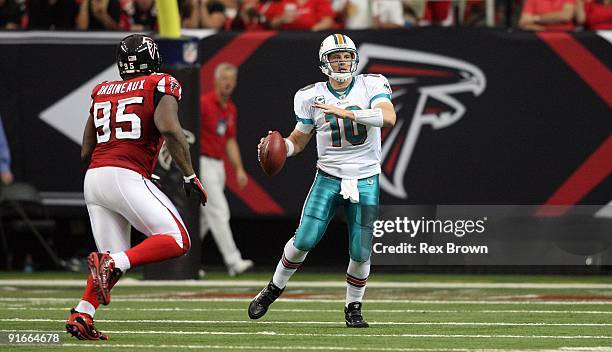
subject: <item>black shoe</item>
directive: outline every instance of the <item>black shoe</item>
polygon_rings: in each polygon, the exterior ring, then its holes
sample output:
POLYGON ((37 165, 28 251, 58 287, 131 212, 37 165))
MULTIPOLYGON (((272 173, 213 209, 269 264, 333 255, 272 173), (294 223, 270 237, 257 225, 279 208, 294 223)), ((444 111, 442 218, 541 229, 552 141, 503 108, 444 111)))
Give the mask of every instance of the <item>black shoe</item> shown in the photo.
POLYGON ((269 306, 282 294, 284 290, 279 288, 270 281, 266 287, 252 300, 249 306, 248 310, 248 314, 251 319, 258 319, 264 316, 267 311, 269 306))
POLYGON ((370 325, 365 321, 363 319, 361 311, 361 302, 353 302, 347 305, 349 306, 344 309, 346 326, 350 328, 366 328, 370 325))

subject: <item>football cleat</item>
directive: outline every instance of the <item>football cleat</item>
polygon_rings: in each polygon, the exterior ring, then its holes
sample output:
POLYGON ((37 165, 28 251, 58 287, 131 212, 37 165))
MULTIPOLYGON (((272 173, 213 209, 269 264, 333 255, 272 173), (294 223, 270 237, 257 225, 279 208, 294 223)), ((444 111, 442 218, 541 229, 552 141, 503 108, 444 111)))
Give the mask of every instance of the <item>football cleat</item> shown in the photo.
POLYGON ((361 311, 361 302, 351 302, 344 310, 345 314, 345 318, 346 326, 350 328, 366 328, 370 326, 363 318, 361 311))
POLYGON ((66 321, 66 331, 72 335, 80 340, 109 340, 108 336, 104 334, 97 329, 94 324, 93 318, 89 314, 78 312, 74 309, 71 309, 69 318, 66 321))
POLYGON ((121 270, 115 267, 114 261, 108 253, 102 253, 92 252, 88 258, 88 264, 93 280, 94 287, 97 294, 99 303, 103 305, 107 305, 110 303, 111 299, 110 291, 114 284, 118 281, 122 274, 121 270))
POLYGON ((283 293, 284 289, 285 288, 281 289, 275 285, 271 280, 268 284, 251 302, 248 309, 248 314, 251 319, 259 319, 265 315, 270 305, 283 293))

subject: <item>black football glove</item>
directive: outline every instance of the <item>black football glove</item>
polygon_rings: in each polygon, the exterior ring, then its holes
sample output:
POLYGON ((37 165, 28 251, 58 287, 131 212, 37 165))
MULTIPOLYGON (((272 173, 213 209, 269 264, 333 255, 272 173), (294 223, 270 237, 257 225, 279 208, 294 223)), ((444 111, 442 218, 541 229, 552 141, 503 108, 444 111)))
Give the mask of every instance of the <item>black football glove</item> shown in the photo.
POLYGON ((200 181, 197 176, 194 174, 190 176, 183 177, 184 181, 183 187, 185 192, 188 197, 193 193, 199 198, 202 205, 205 206, 207 201, 207 193, 204 189, 200 181))

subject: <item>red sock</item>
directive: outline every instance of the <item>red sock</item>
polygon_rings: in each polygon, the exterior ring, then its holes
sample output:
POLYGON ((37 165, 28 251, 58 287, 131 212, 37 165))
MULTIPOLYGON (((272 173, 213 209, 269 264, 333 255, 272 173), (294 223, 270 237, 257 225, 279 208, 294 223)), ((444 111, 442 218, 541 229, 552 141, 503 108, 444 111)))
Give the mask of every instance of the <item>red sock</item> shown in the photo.
POLYGON ((180 247, 172 236, 168 235, 152 235, 139 244, 125 251, 125 252, 129 259, 131 267, 135 267, 141 265, 158 262, 181 256, 187 251, 189 244, 184 242, 184 248, 180 247))
MULTIPOLYGON (((99 307, 100 303, 99 303, 95 289, 93 285, 93 279, 91 273, 88 278, 85 290, 82 299, 90 303, 96 309, 99 307)), ((111 283, 111 290, 117 282, 117 281, 111 283)))
POLYGON ((100 303, 98 301, 96 292, 94 288, 92 275, 90 274, 88 278, 85 290, 82 299, 92 304, 95 309, 99 308, 100 303))

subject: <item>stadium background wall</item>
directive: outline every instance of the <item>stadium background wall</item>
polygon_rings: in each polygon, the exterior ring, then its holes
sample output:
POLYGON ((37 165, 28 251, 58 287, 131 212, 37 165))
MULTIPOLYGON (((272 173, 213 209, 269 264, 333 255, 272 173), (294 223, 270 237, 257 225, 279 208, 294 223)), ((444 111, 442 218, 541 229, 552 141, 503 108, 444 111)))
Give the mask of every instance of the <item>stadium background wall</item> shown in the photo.
MULTIPOLYGON (((361 73, 383 73, 392 80, 394 91, 401 94, 394 102, 402 107, 398 112, 399 134, 384 133, 386 139, 395 138, 383 162, 383 171, 390 184, 381 193, 381 204, 542 204, 546 203, 603 205, 609 203, 612 184, 609 176, 612 157, 610 128, 612 47, 609 33, 559 33, 545 34, 465 29, 425 29, 420 31, 346 32, 363 48, 361 73)), ((276 261, 261 246, 278 249, 295 228, 302 204, 315 172, 316 151, 313 142, 300 157, 289 160, 282 172, 274 178, 266 177, 258 165, 255 148, 258 140, 271 128, 289 134, 295 122, 292 106, 294 91, 323 78, 317 67, 317 54, 322 33, 238 33, 224 32, 200 39, 201 91, 213 89, 209 77, 216 63, 227 60, 240 66, 239 80, 234 99, 239 109, 239 139, 246 169, 252 179, 248 188, 240 191, 229 181, 228 192, 237 239, 248 256, 265 263, 276 261), (248 224, 262 223, 256 230, 248 224)), ((54 192, 55 196, 82 192, 83 165, 79 162, 79 145, 59 131, 74 118, 74 112, 67 108, 65 121, 53 128, 39 116, 50 107, 68 97, 90 80, 114 66, 115 38, 98 41, 91 39, 69 42, 58 40, 17 40, 0 36, 0 109, 12 150, 14 172, 17 179, 34 184, 43 192, 54 192)), ((52 213, 70 223, 87 215, 82 206, 53 207, 52 213)), ((345 236, 327 236, 321 258, 339 263, 346 260, 328 249, 342 245, 345 236)), ((78 110, 84 120, 88 113, 78 110)), ((342 225, 333 222, 332 229, 342 225)))

